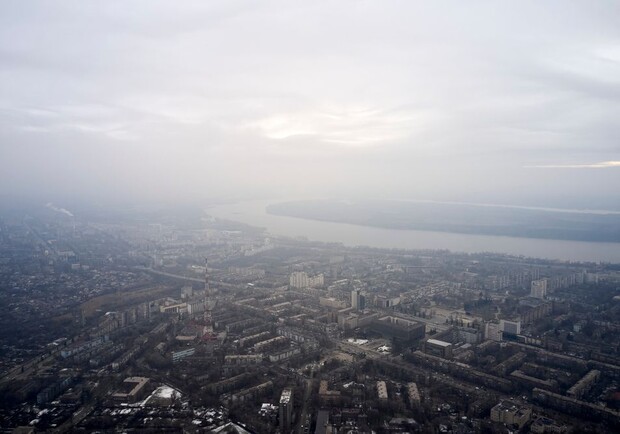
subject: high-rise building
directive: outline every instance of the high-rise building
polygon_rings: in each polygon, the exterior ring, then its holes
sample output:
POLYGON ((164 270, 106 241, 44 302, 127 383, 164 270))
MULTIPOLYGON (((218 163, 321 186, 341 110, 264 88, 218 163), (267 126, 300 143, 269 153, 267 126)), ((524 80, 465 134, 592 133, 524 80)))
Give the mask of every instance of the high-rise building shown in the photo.
POLYGON ((530 295, 533 297, 540 298, 542 299, 546 297, 547 291, 547 280, 545 279, 541 279, 537 280, 533 280, 531 283, 531 291, 530 295))
POLYGON ((310 278, 307 273, 303 272, 296 271, 296 272, 291 273, 289 280, 290 287, 299 289, 303 288, 314 287, 320 287, 324 285, 324 274, 319 274, 310 278))
POLYGON ((310 277, 309 280, 308 285, 311 287, 320 287, 324 286, 324 276, 321 272, 321 274, 315 275, 314 277, 310 277))
POLYGON ((498 323, 486 322, 484 330, 484 338, 488 340, 497 341, 502 341, 502 332, 498 323))
POLYGON ((365 309, 365 297, 362 293, 360 289, 356 289, 351 292, 351 304, 352 308, 356 310, 361 311, 365 309))
POLYGON ((521 322, 519 321, 500 320, 500 330, 502 333, 502 338, 509 337, 515 337, 520 334, 521 330, 521 322))
POLYGON ((289 281, 290 286, 293 288, 304 288, 308 287, 308 275, 304 272, 300 272, 296 271, 296 272, 291 273, 289 281))
POLYGON ((293 398, 291 389, 284 389, 281 395, 279 405, 279 421, 281 430, 285 432, 291 428, 292 422, 292 416, 293 398))

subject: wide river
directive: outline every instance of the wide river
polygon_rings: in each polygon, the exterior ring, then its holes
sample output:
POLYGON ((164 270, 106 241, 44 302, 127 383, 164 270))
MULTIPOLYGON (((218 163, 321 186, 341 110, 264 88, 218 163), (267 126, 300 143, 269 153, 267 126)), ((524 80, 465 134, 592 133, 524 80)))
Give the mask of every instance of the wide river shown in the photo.
POLYGON ((477 235, 427 231, 386 229, 340 223, 325 222, 299 218, 272 215, 265 212, 265 207, 272 202, 260 201, 252 201, 217 206, 209 208, 205 212, 215 217, 236 221, 265 228, 270 234, 294 237, 305 237, 311 241, 338 242, 350 246, 366 246, 384 248, 417 249, 445 249, 455 252, 493 252, 532 257, 576 261, 609 262, 620 263, 620 243, 609 243, 520 238, 501 236, 477 235))

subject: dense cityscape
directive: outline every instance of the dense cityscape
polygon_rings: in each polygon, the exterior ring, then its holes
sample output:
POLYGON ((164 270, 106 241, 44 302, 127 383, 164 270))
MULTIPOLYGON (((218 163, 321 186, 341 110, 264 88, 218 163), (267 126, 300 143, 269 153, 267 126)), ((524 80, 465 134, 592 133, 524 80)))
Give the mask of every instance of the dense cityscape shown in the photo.
POLYGON ((620 267, 614 264, 565 262, 488 253, 464 254, 442 251, 381 250, 274 236, 258 228, 214 218, 203 212, 76 216, 50 205, 25 212, 4 212, 0 221, 0 301, 3 306, 0 391, 2 432, 153 432, 326 433, 613 432, 620 428, 620 267))
POLYGON ((564 1, 242 0, 55 0, 0 0, 0 434, 76 433, 281 434, 620 434, 620 1, 608 0, 564 1))

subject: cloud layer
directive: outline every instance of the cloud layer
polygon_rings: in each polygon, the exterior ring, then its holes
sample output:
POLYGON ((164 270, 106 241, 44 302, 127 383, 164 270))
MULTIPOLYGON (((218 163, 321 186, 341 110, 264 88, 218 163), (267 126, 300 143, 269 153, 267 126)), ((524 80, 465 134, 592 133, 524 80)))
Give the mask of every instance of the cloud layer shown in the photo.
POLYGON ((451 2, 407 2, 401 1, 285 2, 189 1, 182 4, 146 0, 117 2, 74 2, 12 1, 0 3, 0 194, 8 194, 160 201, 205 199, 211 197, 297 197, 335 195, 531 203, 601 200, 620 205, 618 170, 575 174, 529 170, 525 167, 594 167, 580 162, 617 162, 620 157, 620 6, 615 2, 513 2, 500 4, 451 2))
POLYGON ((606 161, 604 162, 588 164, 569 164, 547 165, 527 166, 525 167, 532 168, 549 168, 553 169, 557 168, 562 169, 595 169, 616 168, 620 168, 620 161, 606 161))

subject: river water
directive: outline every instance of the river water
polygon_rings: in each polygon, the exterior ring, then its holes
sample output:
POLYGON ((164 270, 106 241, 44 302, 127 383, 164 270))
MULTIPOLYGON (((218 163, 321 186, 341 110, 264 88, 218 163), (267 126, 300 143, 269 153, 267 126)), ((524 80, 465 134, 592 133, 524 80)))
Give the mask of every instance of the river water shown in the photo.
POLYGON ((620 264, 620 243, 606 243, 507 237, 503 236, 477 235, 427 231, 387 229, 341 223, 327 222, 267 214, 265 207, 272 202, 264 201, 249 201, 233 204, 219 205, 205 210, 212 216, 244 223, 265 228, 270 234, 294 237, 305 237, 311 241, 332 242, 339 242, 349 246, 366 246, 382 248, 417 249, 445 249, 455 252, 475 253, 480 252, 491 252, 532 257, 573 261, 611 262, 620 264))

